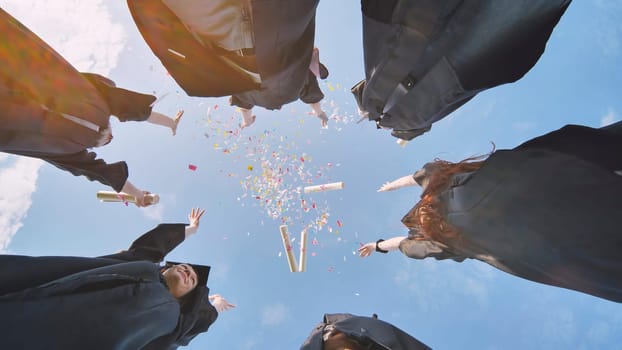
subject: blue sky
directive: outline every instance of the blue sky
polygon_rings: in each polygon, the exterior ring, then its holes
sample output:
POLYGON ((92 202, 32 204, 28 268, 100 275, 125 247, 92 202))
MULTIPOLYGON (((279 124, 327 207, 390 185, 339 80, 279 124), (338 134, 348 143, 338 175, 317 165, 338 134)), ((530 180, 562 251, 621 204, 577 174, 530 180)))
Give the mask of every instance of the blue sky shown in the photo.
POLYGON ((364 242, 407 233, 399 221, 420 196, 418 188, 377 194, 380 184, 413 172, 434 157, 456 160, 489 151, 491 140, 500 148, 510 148, 530 138, 571 123, 599 126, 621 119, 622 0, 589 0, 573 2, 557 27, 537 65, 521 81, 486 91, 402 149, 386 131, 376 130, 372 122, 356 123, 357 112, 348 88, 364 77, 362 57, 359 1, 323 1, 318 8, 316 43, 332 75, 322 85, 326 95, 323 107, 334 117, 325 131, 304 104, 294 103, 277 112, 256 108, 257 123, 237 136, 224 134, 242 118, 223 98, 189 98, 171 79, 140 37, 124 2, 61 0, 0 0, 0 5, 48 42, 79 69, 108 75, 121 87, 166 96, 154 109, 172 116, 178 108, 187 111, 174 138, 167 129, 143 123, 113 123, 114 141, 96 152, 107 161, 127 160, 133 184, 161 195, 161 204, 147 209, 97 201, 94 193, 107 187, 71 175, 39 161, 0 154, 0 250, 13 254, 94 256, 118 251, 159 222, 184 222, 191 207, 200 206, 207 210, 198 233, 175 250, 169 258, 213 265, 209 286, 239 307, 221 315, 209 332, 194 340, 189 349, 297 349, 325 312, 375 313, 436 349, 472 348, 489 349, 617 349, 622 343, 622 305, 586 295, 518 279, 475 260, 462 263, 411 260, 398 253, 361 259, 352 253, 364 242), (309 254, 306 273, 292 274, 288 269, 278 229, 284 215, 294 238, 310 223, 315 223, 322 213, 329 213, 326 226, 309 230, 309 254), (278 159, 295 174, 283 178, 283 198, 267 193, 267 172, 278 159), (344 181, 344 190, 302 196, 296 192, 310 179, 314 183, 344 181), (288 201, 273 219, 265 209, 287 196, 288 201), (197 171, 188 170, 188 164, 197 165, 197 171))

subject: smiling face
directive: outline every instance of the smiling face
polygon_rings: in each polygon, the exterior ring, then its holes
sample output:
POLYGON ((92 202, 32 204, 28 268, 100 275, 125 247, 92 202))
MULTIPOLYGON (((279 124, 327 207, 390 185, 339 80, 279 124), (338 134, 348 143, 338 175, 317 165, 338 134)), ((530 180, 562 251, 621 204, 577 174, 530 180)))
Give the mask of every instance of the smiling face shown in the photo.
POLYGON ((189 293, 191 291, 197 286, 197 275, 191 266, 187 264, 177 264, 165 269, 162 273, 167 284, 170 292, 174 297, 178 299, 189 293))

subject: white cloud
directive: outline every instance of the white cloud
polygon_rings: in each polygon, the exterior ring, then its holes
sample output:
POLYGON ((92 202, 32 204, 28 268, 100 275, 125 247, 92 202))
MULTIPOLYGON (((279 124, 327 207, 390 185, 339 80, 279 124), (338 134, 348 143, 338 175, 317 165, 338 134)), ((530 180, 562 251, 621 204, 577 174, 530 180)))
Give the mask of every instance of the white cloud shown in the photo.
POLYGON ((527 121, 518 121, 513 123, 512 122, 512 127, 515 131, 520 132, 524 132, 529 131, 535 127, 536 123, 535 122, 527 121))
POLYGON ((164 204, 160 203, 161 204, 154 205, 144 208, 142 208, 142 212, 144 216, 150 219, 161 222, 163 220, 164 204))
POLYGON ((618 120, 618 116, 616 112, 611 108, 609 108, 608 113, 601 117, 600 124, 601 127, 609 125, 617 121, 618 120))
POLYGON ((15 234, 22 226, 22 222, 26 215, 32 203, 31 197, 36 188, 36 183, 38 175, 38 171, 43 162, 41 160, 29 158, 9 158, 5 156, 0 158, 0 166, 7 162, 11 162, 10 166, 0 168, 0 252, 5 252, 12 238, 15 234))
POLYGON ((2 7, 45 41, 79 70, 89 71, 107 74, 116 66, 119 55, 127 42, 127 35, 120 23, 114 23, 112 17, 103 0, 96 1, 68 0, 9 0, 4 2, 2 7))
POLYGON ((620 25, 620 19, 619 15, 622 11, 622 2, 618 1, 602 0, 598 0, 594 2, 600 13, 598 13, 598 24, 594 34, 596 39, 602 50, 602 53, 606 56, 611 56, 618 55, 622 46, 622 25, 620 25))
POLYGON ((289 310, 285 304, 281 303, 276 304, 267 306, 262 310, 262 315, 261 324, 265 326, 275 326, 280 324, 284 322, 287 317, 289 313, 289 310))
MULTIPOLYGON (((4 0, 1 7, 33 31, 62 55, 79 70, 96 72, 106 75, 116 66, 118 58, 126 43, 127 36, 122 26, 114 21, 103 0, 4 0)), ((32 202, 31 197, 36 189, 36 182, 42 162, 38 160, 20 158, 10 165, 4 164, 9 157, 0 153, 0 206, 0 251, 5 250, 11 239, 23 224, 22 223, 32 202)), ((157 211, 152 214, 157 215, 157 211)))
POLYGON ((441 263, 433 259, 417 260, 407 264, 402 268, 398 270, 394 277, 395 284, 412 296, 418 307, 427 312, 435 312, 437 307, 445 307, 456 300, 456 294, 460 298, 476 302, 483 307, 487 307, 489 295, 489 287, 494 278, 493 268, 481 262, 473 261, 464 262, 459 265, 455 262, 447 261, 441 263), (445 276, 441 279, 437 276, 445 276))

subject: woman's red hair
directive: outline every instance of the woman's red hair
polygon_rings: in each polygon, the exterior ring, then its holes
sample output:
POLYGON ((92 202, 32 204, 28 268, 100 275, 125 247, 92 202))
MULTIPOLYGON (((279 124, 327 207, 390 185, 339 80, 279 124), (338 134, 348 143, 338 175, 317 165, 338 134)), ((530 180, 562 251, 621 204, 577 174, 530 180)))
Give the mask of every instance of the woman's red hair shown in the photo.
MULTIPOLYGON (((455 163, 439 159, 435 159, 429 166, 433 170, 430 174, 426 174, 428 181, 427 187, 422 194, 420 200, 402 219, 402 223, 407 227, 420 233, 423 237, 415 238, 418 240, 431 240, 440 242, 444 242, 445 240, 458 237, 459 233, 457 229, 446 221, 444 215, 445 209, 438 196, 447 189, 452 178, 455 174, 472 172, 478 170, 484 162, 483 158, 489 156, 487 155, 471 157, 455 163)), ((490 154, 495 151, 493 143, 493 150, 490 154)))

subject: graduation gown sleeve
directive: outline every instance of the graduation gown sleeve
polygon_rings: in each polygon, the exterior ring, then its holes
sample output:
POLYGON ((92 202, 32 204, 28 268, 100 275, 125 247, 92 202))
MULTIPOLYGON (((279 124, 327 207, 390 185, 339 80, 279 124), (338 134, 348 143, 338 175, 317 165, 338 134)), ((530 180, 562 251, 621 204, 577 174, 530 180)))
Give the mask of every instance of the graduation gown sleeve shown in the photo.
POLYGON ((117 192, 121 191, 129 175, 127 164, 122 161, 109 164, 101 159, 96 159, 96 153, 84 150, 80 152, 71 154, 46 154, 38 155, 14 152, 16 154, 30 156, 39 158, 61 169, 69 172, 76 176, 84 176, 93 181, 97 181, 103 184, 110 186, 117 192))
POLYGON ((433 257, 437 260, 452 259, 458 262, 463 262, 466 258, 465 256, 461 256, 448 250, 448 248, 441 244, 430 240, 418 240, 423 237, 419 234, 411 230, 408 237, 401 242, 399 246, 400 251, 405 255, 411 258, 418 259, 423 259, 429 257, 433 257))
POLYGON ((157 263, 162 261, 166 255, 182 242, 185 238, 185 224, 178 223, 170 224, 161 224, 144 234, 134 241, 128 250, 115 254, 103 256, 100 258, 109 258, 129 261, 148 260, 157 263))
POLYGON ((128 90, 116 87, 115 83, 111 80, 100 75, 91 73, 81 73, 100 93, 109 106, 110 113, 118 118, 121 122, 132 121, 144 121, 148 119, 151 113, 152 109, 151 105, 155 102, 156 97, 152 95, 143 94, 128 90))

